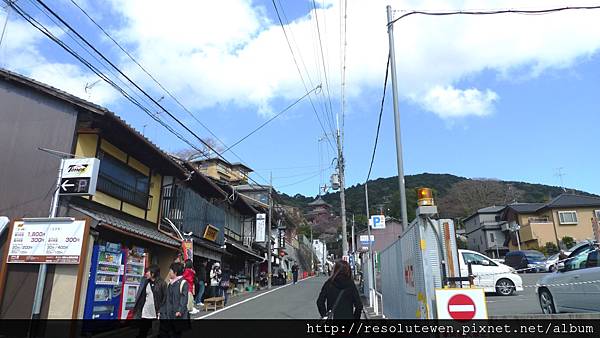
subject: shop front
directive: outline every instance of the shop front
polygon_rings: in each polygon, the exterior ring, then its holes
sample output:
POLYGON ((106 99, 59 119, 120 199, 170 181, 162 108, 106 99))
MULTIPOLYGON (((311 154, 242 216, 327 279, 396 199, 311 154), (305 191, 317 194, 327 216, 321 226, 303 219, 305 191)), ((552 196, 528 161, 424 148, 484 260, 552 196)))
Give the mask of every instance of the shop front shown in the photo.
POLYGON ((85 282, 84 293, 83 310, 79 318, 88 319, 131 319, 130 312, 135 303, 135 297, 143 277, 145 268, 151 264, 159 265, 161 277, 166 280, 170 264, 174 261, 181 249, 181 242, 174 237, 148 225, 105 212, 72 206, 71 209, 89 217, 96 223, 90 258, 86 263, 86 271, 89 271, 89 278, 85 282))

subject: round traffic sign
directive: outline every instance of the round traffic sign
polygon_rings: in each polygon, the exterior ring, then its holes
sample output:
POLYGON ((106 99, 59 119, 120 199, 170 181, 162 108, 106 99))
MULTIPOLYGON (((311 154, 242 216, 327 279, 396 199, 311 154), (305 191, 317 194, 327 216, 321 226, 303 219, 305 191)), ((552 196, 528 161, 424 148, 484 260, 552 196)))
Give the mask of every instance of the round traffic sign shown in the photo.
POLYGON ((474 302, 471 298, 466 295, 462 294, 458 294, 451 297, 448 302, 448 312, 454 320, 469 320, 473 319, 476 313, 476 307, 474 302))

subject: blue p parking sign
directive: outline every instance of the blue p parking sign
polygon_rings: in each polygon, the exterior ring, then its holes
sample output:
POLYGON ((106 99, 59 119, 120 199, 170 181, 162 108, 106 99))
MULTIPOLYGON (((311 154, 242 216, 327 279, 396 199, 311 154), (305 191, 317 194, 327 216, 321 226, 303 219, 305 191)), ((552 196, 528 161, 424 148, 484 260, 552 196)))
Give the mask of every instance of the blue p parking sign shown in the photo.
POLYGON ((370 217, 370 224, 372 229, 385 229, 385 216, 383 215, 375 215, 370 217))

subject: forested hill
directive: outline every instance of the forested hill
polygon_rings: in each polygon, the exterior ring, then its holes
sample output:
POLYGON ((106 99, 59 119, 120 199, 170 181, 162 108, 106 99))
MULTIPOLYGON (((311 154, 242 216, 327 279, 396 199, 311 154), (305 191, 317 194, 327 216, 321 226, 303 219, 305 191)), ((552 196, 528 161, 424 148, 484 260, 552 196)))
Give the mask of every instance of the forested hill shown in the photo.
MULTIPOLYGON (((498 205, 514 202, 546 202, 566 191, 561 187, 522 182, 504 181, 489 179, 470 179, 449 174, 436 174, 425 173, 416 175, 409 175, 405 177, 409 219, 413 219, 416 206, 416 187, 428 187, 433 189, 441 215, 446 217, 461 218, 468 216, 476 210, 493 204, 498 205)), ((370 209, 371 213, 378 213, 383 211, 387 216, 400 217, 398 182, 397 176, 373 180, 368 182, 370 209)), ((346 189, 346 203, 348 211, 358 216, 362 221, 365 214, 365 197, 364 184, 357 184, 346 189)), ((287 204, 299 207, 306 210, 307 204, 313 201, 316 197, 309 197, 298 194, 294 196, 282 194, 282 198, 287 204)), ((335 211, 339 213, 339 191, 322 195, 324 200, 333 206, 335 211)), ((594 195, 589 193, 566 188, 567 192, 588 195, 594 195)))

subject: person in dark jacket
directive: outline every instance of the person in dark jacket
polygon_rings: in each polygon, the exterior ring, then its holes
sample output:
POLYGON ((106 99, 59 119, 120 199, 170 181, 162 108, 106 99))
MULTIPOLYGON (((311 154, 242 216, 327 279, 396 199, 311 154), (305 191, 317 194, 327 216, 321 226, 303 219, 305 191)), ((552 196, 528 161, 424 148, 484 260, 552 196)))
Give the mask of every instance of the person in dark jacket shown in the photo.
POLYGON ((298 281, 299 266, 298 265, 295 261, 291 269, 293 277, 293 284, 296 284, 298 281))
POLYGON ((197 288, 197 290, 195 298, 195 302, 197 306, 202 307, 205 305, 202 302, 205 289, 206 285, 206 280, 207 274, 206 270, 207 262, 206 260, 202 260, 201 263, 196 275, 198 283, 197 288))
POLYGON ((172 263, 170 267, 169 276, 170 281, 167 290, 167 294, 166 301, 160 312, 160 319, 167 319, 161 325, 161 337, 180 337, 182 332, 190 327, 188 307, 187 309, 189 288, 188 283, 183 279, 184 265, 181 263, 172 263))
POLYGON ((160 275, 160 270, 158 266, 153 264, 146 268, 144 278, 141 283, 136 296, 135 304, 132 310, 134 319, 140 319, 139 323, 140 327, 138 337, 146 337, 152 325, 152 320, 158 319, 161 307, 165 305, 166 299, 167 285, 160 275))
POLYGON ((317 305, 321 318, 325 316, 330 309, 333 314, 333 319, 360 319, 363 306, 358 290, 352 279, 350 265, 345 261, 341 260, 336 262, 331 276, 324 284, 317 300, 317 305), (337 307, 333 308, 340 293, 341 295, 337 307))

